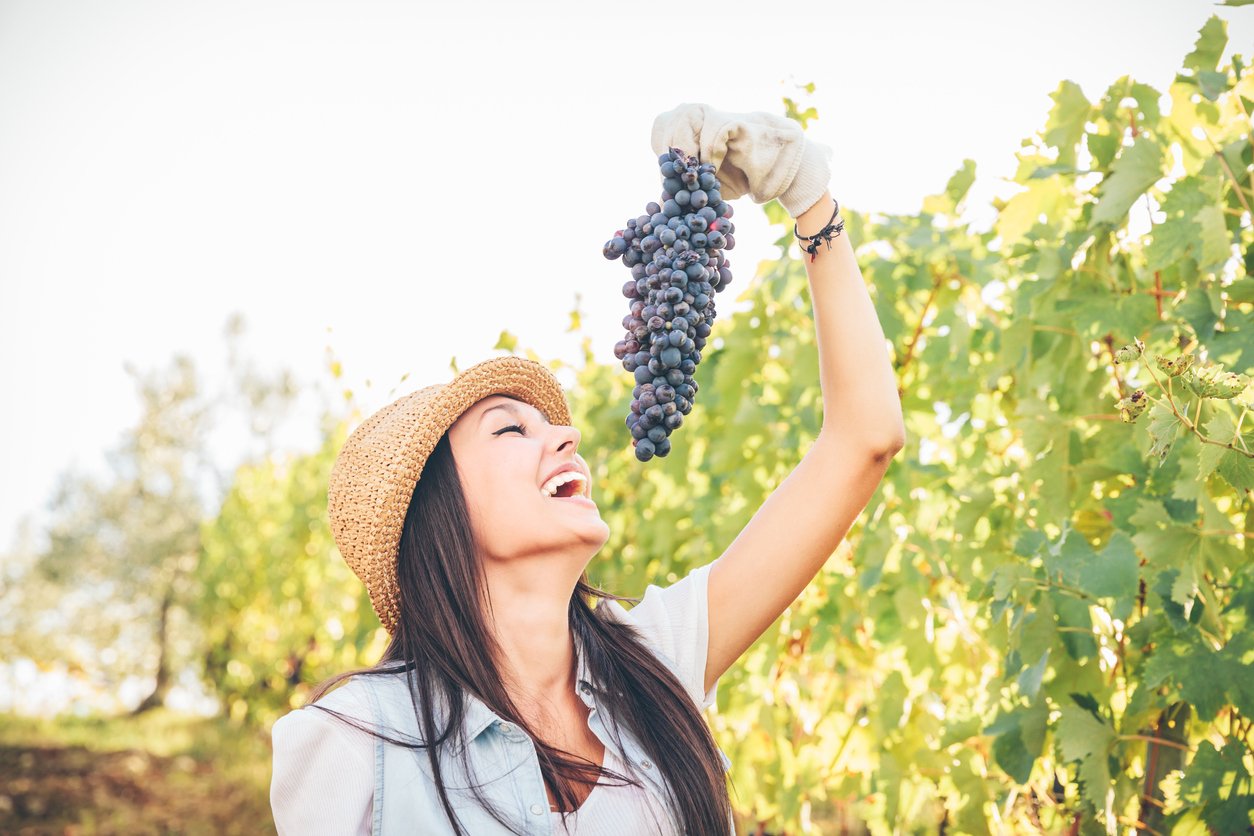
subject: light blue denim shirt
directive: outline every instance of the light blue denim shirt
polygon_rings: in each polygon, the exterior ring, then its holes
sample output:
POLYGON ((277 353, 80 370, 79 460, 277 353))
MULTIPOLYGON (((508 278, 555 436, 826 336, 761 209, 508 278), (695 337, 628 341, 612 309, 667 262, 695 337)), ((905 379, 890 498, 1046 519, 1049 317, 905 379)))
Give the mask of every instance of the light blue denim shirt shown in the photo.
MULTIPOLYGON (((317 709, 307 708, 284 715, 274 726, 275 772, 270 792, 278 833, 344 832, 454 834, 441 805, 425 750, 407 749, 357 732, 352 747, 371 756, 373 787, 356 775, 352 781, 336 781, 334 773, 355 768, 342 750, 345 737, 328 738, 326 723, 344 726, 317 709), (346 797, 335 797, 338 787, 349 787, 346 797), (346 811, 353 825, 344 825, 346 811)), ((555 831, 534 742, 516 725, 502 719, 474 695, 467 695, 462 740, 483 795, 530 835, 551 836, 555 831)), ((695 703, 705 709, 715 703, 718 681, 703 693, 704 670, 708 647, 708 577, 709 563, 667 587, 649 586, 639 604, 628 610, 615 601, 601 601, 615 619, 634 624, 661 661, 675 674, 695 703)), ((387 734, 415 741, 423 740, 403 673, 384 676, 359 676, 324 697, 320 704, 380 726, 387 734)), ((619 727, 622 749, 618 750, 608 725, 614 721, 599 708, 591 687, 592 678, 576 636, 577 671, 576 693, 589 708, 588 727, 606 747, 618 751, 648 793, 668 811, 673 811, 663 777, 629 729, 619 727)), ((442 778, 463 828, 475 836, 510 832, 475 801, 457 749, 442 757, 442 778)), ((651 824, 623 822, 617 833, 655 833, 651 824)), ((438 729, 443 726, 447 708, 441 703, 434 706, 438 729)), ((731 760, 719 749, 725 771, 731 760)), ((727 833, 735 835, 734 822, 729 819, 727 833)))

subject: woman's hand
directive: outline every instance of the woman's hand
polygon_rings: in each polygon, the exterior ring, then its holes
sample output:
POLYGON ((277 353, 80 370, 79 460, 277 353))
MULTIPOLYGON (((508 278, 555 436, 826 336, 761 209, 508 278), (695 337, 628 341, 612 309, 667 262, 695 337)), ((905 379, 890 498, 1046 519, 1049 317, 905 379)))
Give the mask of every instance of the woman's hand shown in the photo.
POLYGON ((777 198, 792 218, 796 218, 818 202, 829 187, 831 148, 807 139, 800 125, 794 121, 768 112, 726 113, 700 103, 685 103, 655 117, 650 143, 659 156, 673 146, 716 166, 723 199, 730 200, 747 194, 758 204, 777 198))

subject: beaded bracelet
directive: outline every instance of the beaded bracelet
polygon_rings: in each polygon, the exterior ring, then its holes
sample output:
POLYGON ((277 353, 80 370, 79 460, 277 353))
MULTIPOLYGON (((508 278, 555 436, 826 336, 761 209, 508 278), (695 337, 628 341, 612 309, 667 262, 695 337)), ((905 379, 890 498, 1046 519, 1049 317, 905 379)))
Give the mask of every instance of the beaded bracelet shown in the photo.
POLYGON ((833 214, 827 225, 818 232, 811 236, 801 236, 794 222, 794 235, 798 240, 808 242, 803 248, 810 254, 812 263, 816 258, 820 240, 825 241, 830 252, 832 238, 839 236, 844 227, 845 222, 842 217, 838 223, 833 224, 839 211, 839 203, 833 197, 834 207, 833 214))

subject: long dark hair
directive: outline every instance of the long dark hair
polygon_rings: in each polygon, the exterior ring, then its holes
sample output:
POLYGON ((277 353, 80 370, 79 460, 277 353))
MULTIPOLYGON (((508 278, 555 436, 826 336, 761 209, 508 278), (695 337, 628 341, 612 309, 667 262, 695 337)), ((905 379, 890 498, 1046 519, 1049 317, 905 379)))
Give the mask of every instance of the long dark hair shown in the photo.
MULTIPOLYGON (((534 740, 544 781, 563 812, 575 807, 575 784, 592 784, 604 775, 621 784, 641 785, 635 777, 623 775, 546 744, 529 726, 503 686, 497 663, 499 648, 485 622, 486 582, 476 552, 467 505, 446 431, 427 460, 408 507, 400 544, 397 572, 400 597, 400 620, 380 661, 371 667, 340 673, 316 685, 306 704, 313 704, 339 683, 352 676, 405 673, 424 744, 399 740, 326 707, 312 705, 363 731, 406 748, 426 750, 442 805, 457 835, 465 834, 447 794, 437 749, 447 741, 460 750, 466 775, 472 774, 461 736, 466 692, 474 693, 492 711, 522 728, 534 740), (433 704, 436 695, 449 710, 446 727, 437 730, 433 704)), ((731 805, 722 761, 707 723, 679 681, 643 641, 633 625, 615 621, 590 605, 593 599, 639 602, 639 598, 620 597, 590 585, 585 571, 575 586, 568 608, 571 629, 583 647, 599 707, 615 721, 606 725, 617 739, 616 723, 631 730, 665 779, 671 793, 676 821, 687 834, 721 834, 727 832, 731 805)), ((481 794, 481 784, 471 784, 475 799, 510 832, 522 834, 526 829, 512 823, 481 794)))

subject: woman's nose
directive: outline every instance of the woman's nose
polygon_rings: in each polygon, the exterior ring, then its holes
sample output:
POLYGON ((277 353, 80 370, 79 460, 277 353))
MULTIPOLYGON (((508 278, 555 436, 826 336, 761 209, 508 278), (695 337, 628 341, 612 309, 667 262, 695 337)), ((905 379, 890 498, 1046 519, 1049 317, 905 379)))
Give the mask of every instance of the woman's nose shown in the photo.
POLYGON ((558 449, 563 450, 568 444, 577 450, 581 437, 581 433, 576 427, 568 425, 557 425, 556 429, 559 435, 559 442, 558 449))

